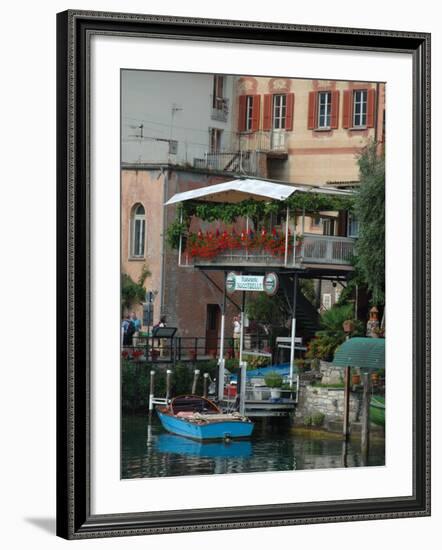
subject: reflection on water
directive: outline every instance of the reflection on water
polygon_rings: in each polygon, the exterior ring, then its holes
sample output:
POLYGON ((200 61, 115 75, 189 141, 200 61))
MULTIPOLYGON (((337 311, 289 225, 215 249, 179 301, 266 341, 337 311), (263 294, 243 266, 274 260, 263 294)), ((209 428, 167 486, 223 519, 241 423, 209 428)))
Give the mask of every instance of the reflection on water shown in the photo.
MULTIPOLYGON (((226 442, 200 442, 166 433, 155 415, 150 424, 146 416, 124 416, 122 424, 122 478, 163 477, 191 475, 318 469, 363 466, 359 443, 349 442, 345 447, 340 439, 316 438, 291 434, 288 420, 279 419, 271 420, 256 420, 253 437, 249 440, 226 442)), ((379 466, 385 464, 385 450, 384 443, 371 443, 367 466, 379 466)))

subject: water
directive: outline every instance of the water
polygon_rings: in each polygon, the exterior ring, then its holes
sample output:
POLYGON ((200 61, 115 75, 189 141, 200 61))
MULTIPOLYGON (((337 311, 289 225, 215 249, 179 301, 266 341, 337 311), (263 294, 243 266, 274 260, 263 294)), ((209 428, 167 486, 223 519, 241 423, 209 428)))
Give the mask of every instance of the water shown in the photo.
MULTIPOLYGON (((269 471, 287 471, 309 469, 321 469, 363 466, 358 441, 348 443, 346 451, 341 440, 326 435, 310 437, 306 435, 293 434, 287 421, 280 419, 257 420, 252 438, 244 441, 201 443, 165 432, 155 415, 150 425, 146 416, 128 416, 123 416, 122 429, 122 454, 121 475, 123 479, 134 478, 256 472, 269 471)), ((384 441, 371 443, 367 466, 380 466, 385 464, 385 450, 384 441)))

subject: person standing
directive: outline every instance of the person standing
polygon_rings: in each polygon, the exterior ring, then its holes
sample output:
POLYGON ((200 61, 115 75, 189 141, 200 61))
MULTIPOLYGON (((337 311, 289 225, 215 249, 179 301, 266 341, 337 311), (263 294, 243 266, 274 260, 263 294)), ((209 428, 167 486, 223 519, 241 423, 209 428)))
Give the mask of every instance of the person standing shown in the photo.
POLYGON ((235 359, 239 357, 240 342, 241 332, 241 324, 239 316, 234 316, 233 321, 233 335, 234 347, 234 351, 235 359))
POLYGON ((135 312, 132 312, 131 315, 131 320, 134 324, 135 331, 136 335, 139 335, 139 331, 140 331, 142 326, 141 321, 142 320, 138 319, 135 312))
POLYGON ((133 344, 133 336, 135 332, 135 326, 132 320, 130 315, 128 314, 125 318, 122 325, 123 331, 123 346, 132 346, 133 344))

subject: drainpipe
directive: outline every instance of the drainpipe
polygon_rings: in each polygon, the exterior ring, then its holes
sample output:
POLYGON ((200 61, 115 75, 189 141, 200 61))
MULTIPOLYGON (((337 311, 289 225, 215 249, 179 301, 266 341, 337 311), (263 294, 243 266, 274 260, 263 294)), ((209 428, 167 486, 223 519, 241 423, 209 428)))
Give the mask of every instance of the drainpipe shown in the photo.
POLYGON ((165 291, 164 277, 165 271, 165 239, 167 224, 167 208, 165 205, 168 199, 168 167, 165 171, 163 166, 161 166, 160 169, 164 179, 163 186, 163 213, 162 234, 160 252, 161 259, 160 282, 160 315, 164 315, 165 291))
POLYGON ((378 114, 379 106, 379 84, 377 81, 376 86, 376 90, 375 111, 375 121, 374 127, 375 125, 374 132, 374 136, 375 142, 377 145, 378 137, 378 118, 379 112, 378 114))

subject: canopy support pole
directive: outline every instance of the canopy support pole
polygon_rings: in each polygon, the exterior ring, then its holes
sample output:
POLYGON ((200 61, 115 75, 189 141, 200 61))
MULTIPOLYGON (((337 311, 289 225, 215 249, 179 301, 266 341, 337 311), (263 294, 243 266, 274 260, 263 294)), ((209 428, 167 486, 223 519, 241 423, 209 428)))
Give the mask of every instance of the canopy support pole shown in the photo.
POLYGON ((246 294, 243 290, 242 299, 241 311, 240 322, 240 343, 239 356, 240 378, 241 376, 240 388, 239 411, 241 415, 245 415, 245 405, 246 383, 246 375, 247 363, 243 361, 243 355, 244 333, 244 325, 245 313, 244 315, 246 294))
POLYGON ((284 265, 287 266, 288 260, 288 246, 289 222, 289 207, 287 207, 286 214, 286 219, 285 238, 285 256, 284 265))
POLYGON ((218 365, 219 366, 218 373, 218 398, 220 402, 223 399, 224 395, 224 380, 225 370, 224 347, 225 321, 226 305, 226 272, 224 272, 224 277, 223 298, 221 306, 221 317, 220 340, 220 347, 218 365))
POLYGON ((294 365, 295 351, 295 347, 296 325, 296 307, 298 284, 298 275, 299 274, 295 273, 293 283, 293 293, 292 312, 291 335, 290 358, 290 388, 294 387, 293 386, 294 365))

